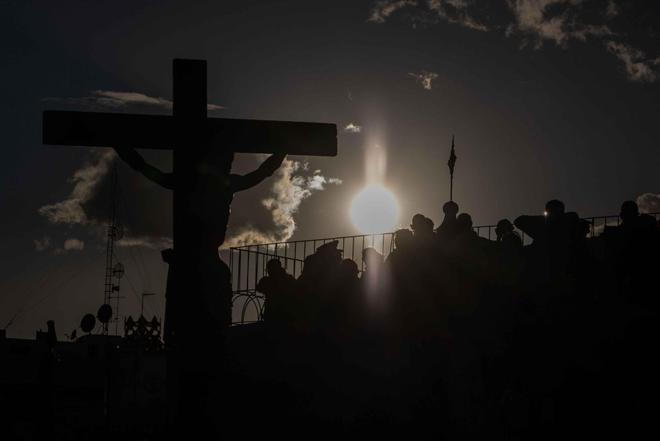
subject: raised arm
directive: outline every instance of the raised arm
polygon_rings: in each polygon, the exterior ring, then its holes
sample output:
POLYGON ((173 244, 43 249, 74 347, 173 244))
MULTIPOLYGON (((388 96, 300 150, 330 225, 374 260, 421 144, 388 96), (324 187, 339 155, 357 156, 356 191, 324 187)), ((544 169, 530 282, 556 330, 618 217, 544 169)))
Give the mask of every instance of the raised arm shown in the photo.
POLYGON ((515 219, 514 224, 515 226, 533 239, 537 238, 542 230, 545 224, 545 217, 536 215, 532 216, 526 215, 522 215, 515 219))
POLYGON ((230 175, 232 192, 239 192, 254 187, 273 174, 280 166, 286 156, 286 153, 275 153, 268 158, 254 171, 244 175, 230 175))
POLYGON ((166 173, 155 167, 147 163, 141 155, 133 148, 121 147, 115 147, 115 150, 121 159, 129 165, 133 169, 143 174, 147 178, 165 188, 173 190, 173 173, 166 173))

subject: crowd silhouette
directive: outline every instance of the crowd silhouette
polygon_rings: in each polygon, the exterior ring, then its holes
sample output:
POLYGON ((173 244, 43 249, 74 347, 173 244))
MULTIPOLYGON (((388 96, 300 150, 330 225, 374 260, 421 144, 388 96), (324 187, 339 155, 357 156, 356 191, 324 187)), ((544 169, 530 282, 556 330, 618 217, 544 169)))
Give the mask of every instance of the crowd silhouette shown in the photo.
POLYGON ((591 225, 573 212, 566 212, 561 200, 548 201, 543 215, 500 220, 495 228, 496 240, 483 239, 473 230, 472 219, 452 201, 443 205, 444 219, 435 230, 433 220, 416 213, 409 229, 396 230, 393 250, 386 258, 372 247, 362 250, 363 271, 352 259, 343 259, 338 241, 327 242, 305 259, 303 271, 298 280, 286 273, 278 258, 268 262, 266 274, 256 287, 265 297, 264 326, 282 355, 294 345, 297 356, 290 356, 283 370, 293 373, 300 379, 312 363, 318 376, 309 382, 323 402, 307 404, 307 411, 350 427, 415 428, 450 437, 506 436, 511 439, 549 438, 569 432, 629 434, 648 425, 655 407, 648 404, 658 391, 655 369, 659 366, 652 354, 658 334, 658 293, 653 271, 660 268, 660 224, 651 216, 639 213, 636 203, 629 200, 621 205, 620 224, 589 233, 591 225), (533 241, 525 247, 514 225, 533 241), (312 335, 314 344, 304 344, 312 335))

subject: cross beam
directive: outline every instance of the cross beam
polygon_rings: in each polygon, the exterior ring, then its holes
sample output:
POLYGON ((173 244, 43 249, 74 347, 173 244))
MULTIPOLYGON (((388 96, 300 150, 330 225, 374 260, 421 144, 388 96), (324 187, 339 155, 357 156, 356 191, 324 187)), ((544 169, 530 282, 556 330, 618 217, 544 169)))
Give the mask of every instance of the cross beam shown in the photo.
MULTIPOLYGON (((64 111, 44 111, 43 116, 43 143, 51 145, 109 147, 127 147, 164 150, 175 148, 176 116, 160 115, 64 111)), ((219 118, 205 118, 202 127, 204 139, 211 145, 229 145, 233 151, 241 153, 268 153, 282 150, 293 155, 335 156, 337 152, 336 129, 335 124, 219 118)))

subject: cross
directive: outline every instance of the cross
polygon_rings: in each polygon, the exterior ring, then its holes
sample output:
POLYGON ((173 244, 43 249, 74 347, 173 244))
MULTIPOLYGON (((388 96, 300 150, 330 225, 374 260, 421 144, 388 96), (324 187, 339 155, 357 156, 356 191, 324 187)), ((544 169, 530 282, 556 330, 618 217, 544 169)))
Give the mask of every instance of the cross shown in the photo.
MULTIPOLYGON (((173 151, 173 233, 176 268, 173 284, 177 299, 177 332, 181 334, 175 340, 178 346, 173 352, 190 354, 185 349, 195 346, 195 339, 203 339, 203 335, 194 335, 193 330, 205 330, 199 324, 202 308, 200 299, 205 288, 201 279, 208 273, 213 273, 214 267, 200 261, 197 247, 200 243, 199 226, 190 208, 195 189, 192 183, 196 181, 201 157, 219 147, 227 152, 254 153, 284 153, 298 155, 337 156, 337 132, 334 124, 213 118, 207 118, 207 77, 206 61, 175 59, 173 63, 173 116, 61 111, 44 111, 43 116, 43 143, 54 145, 104 147, 125 147, 173 151)), ((191 384, 179 378, 179 387, 191 384)), ((180 397, 179 406, 184 408, 191 403, 183 403, 180 397)), ((184 390, 178 395, 187 394, 184 390)))

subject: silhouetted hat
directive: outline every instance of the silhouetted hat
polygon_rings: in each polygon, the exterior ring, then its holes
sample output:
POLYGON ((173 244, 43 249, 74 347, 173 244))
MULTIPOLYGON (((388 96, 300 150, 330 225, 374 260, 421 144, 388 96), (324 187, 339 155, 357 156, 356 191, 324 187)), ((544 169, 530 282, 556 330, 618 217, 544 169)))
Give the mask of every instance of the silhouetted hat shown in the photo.
POLYGON ((340 240, 334 240, 329 242, 328 242, 321 245, 316 249, 316 253, 319 254, 325 254, 333 252, 342 252, 342 250, 337 248, 339 241, 340 240))

